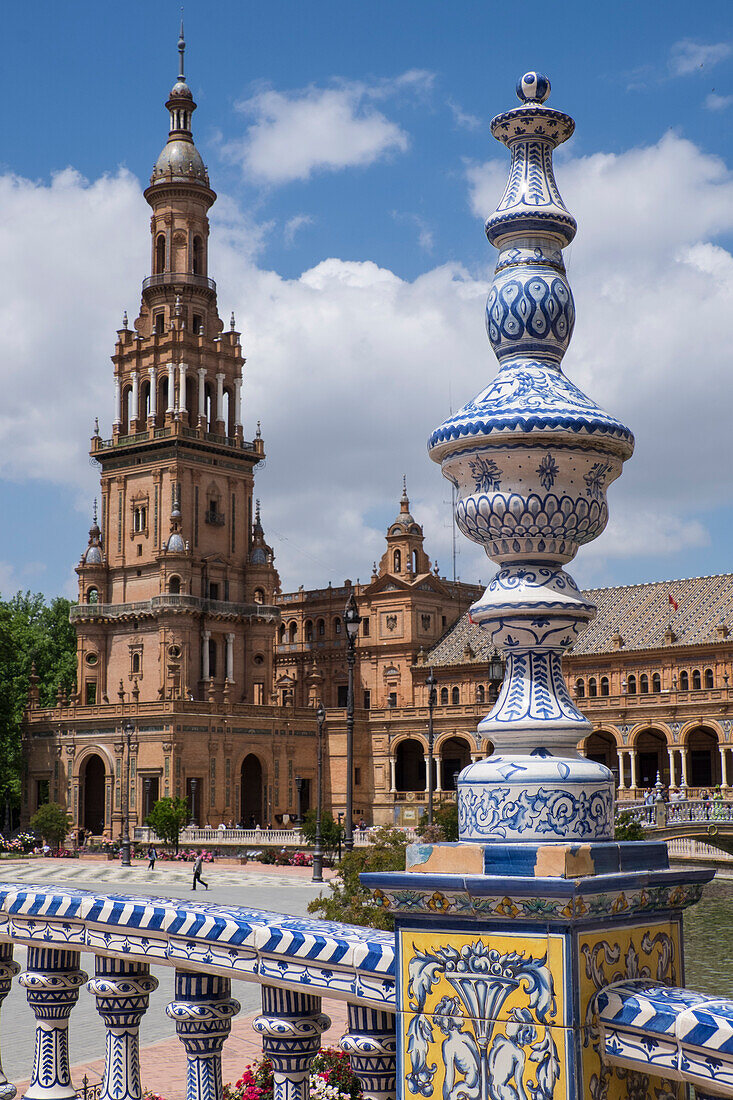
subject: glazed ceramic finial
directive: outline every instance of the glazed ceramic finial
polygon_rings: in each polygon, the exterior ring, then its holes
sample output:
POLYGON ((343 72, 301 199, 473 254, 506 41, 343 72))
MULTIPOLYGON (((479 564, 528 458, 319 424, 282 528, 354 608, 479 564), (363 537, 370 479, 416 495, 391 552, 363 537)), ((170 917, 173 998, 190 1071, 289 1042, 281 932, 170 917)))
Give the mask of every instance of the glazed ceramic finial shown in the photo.
POLYGON ((600 408, 563 375, 562 362, 572 335, 575 313, 561 250, 576 236, 576 221, 565 207, 553 174, 553 150, 573 134, 573 119, 545 104, 551 88, 546 76, 528 71, 517 84, 521 105, 494 118, 492 135, 511 150, 510 176, 497 210, 486 221, 486 234, 500 252, 487 304, 487 334, 500 366, 496 377, 477 396, 433 432, 428 451, 457 490, 456 519, 461 532, 480 545, 501 568, 471 611, 471 618, 507 656, 506 674, 499 699, 478 729, 494 746, 494 755, 465 769, 458 780, 460 835, 462 840, 609 839, 613 831, 613 776, 608 769, 579 755, 576 744, 591 732, 591 725, 573 704, 562 675, 562 657, 596 612, 562 567, 573 558, 580 546, 596 538, 607 524, 606 490, 634 449, 631 431, 600 408))

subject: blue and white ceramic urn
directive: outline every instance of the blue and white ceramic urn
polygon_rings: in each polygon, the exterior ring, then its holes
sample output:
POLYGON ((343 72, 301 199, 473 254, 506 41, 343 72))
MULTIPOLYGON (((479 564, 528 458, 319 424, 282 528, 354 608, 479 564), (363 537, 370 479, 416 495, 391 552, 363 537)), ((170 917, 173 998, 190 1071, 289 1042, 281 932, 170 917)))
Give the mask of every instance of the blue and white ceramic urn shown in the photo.
POLYGON ((457 490, 456 520, 461 531, 501 567, 470 614, 507 656, 507 673, 497 703, 478 728, 494 743, 494 755, 463 770, 457 783, 461 840, 609 840, 613 832, 613 776, 607 768, 578 754, 577 745, 592 729, 568 695, 561 668, 562 656, 596 613, 564 568, 582 545, 598 537, 608 521, 606 491, 634 450, 631 430, 605 412, 566 377, 561 366, 574 326, 574 305, 561 250, 575 238, 576 222, 566 209, 553 175, 552 150, 571 136, 575 125, 570 117, 545 105, 551 87, 546 77, 530 71, 516 85, 522 105, 496 117, 490 127, 495 138, 509 147, 512 156, 508 183, 497 210, 486 220, 486 235, 500 252, 485 314, 489 339, 499 362, 499 371, 490 384, 431 434, 428 451, 457 490))

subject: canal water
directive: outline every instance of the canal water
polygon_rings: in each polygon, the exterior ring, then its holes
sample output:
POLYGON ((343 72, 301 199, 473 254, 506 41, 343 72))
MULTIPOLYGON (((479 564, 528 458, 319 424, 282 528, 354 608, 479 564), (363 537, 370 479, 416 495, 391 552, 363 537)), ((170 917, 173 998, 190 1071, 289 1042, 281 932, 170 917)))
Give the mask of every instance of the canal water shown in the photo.
POLYGON ((733 878, 722 879, 718 876, 705 887, 701 901, 684 912, 684 929, 686 968, 684 985, 691 989, 714 996, 729 997, 733 995, 733 878))

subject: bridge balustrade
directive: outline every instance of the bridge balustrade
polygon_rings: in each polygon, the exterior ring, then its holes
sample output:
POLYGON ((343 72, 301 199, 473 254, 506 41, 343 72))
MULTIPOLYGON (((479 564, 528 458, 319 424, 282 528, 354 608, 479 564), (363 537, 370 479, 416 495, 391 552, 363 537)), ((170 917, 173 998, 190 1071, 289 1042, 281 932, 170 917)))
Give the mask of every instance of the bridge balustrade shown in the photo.
MULTIPOLYGON (((274 1067, 275 1095, 283 1100, 307 1100, 308 1067, 331 1020, 321 1011, 322 997, 348 1002, 348 1030, 341 1043, 362 1083, 365 1100, 389 1100, 395 1096, 395 953, 392 933, 244 908, 178 902, 174 900, 105 895, 74 889, 4 884, 0 886, 0 1004, 20 968, 13 960, 14 943, 28 946, 27 968, 19 977, 36 1018, 36 1045, 27 1100, 73 1100, 76 1094, 69 1063, 68 1032, 71 1014, 85 985, 106 1027, 105 1069, 99 1100, 142 1100, 138 1035, 151 993, 158 985, 151 966, 175 968, 175 998, 167 1007, 187 1057, 187 1100, 222 1100, 221 1052, 240 1004, 233 995, 233 982, 256 982, 262 987, 262 1011, 253 1024, 274 1067)), ((0 1068, 0 1097, 11 1100, 16 1092, 0 1068)))

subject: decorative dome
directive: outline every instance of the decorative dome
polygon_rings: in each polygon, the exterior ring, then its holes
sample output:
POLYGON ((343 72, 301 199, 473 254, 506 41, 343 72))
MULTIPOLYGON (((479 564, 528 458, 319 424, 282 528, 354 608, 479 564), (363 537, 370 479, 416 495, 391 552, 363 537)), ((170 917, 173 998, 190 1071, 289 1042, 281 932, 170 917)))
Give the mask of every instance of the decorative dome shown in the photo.
POLYGON ((416 523, 410 512, 410 504, 406 489, 406 476, 403 474, 403 493, 400 502, 400 512, 390 526, 398 525, 406 527, 410 527, 416 523))
POLYGON ((253 526, 253 544, 249 559, 251 564, 256 565, 266 565, 271 563, 273 554, 271 549, 266 542, 260 516, 260 501, 256 500, 255 518, 253 526))
POLYGON ((187 84, 183 79, 176 82, 171 90, 170 97, 171 99, 176 98, 184 98, 193 99, 192 92, 187 84))
POLYGON ((177 138, 169 140, 156 161, 151 178, 151 184, 163 180, 168 181, 172 179, 189 181, 193 180, 201 182, 208 186, 209 180, 207 171, 200 154, 191 140, 177 138))
POLYGON ((181 553, 185 552, 185 545, 182 535, 178 532, 174 532, 169 537, 167 545, 167 553, 181 553))
POLYGON ((95 498, 93 512, 93 522, 89 532, 89 542, 87 548, 82 556, 82 562, 87 565, 99 565, 104 564, 104 558, 101 543, 101 534, 97 519, 97 503, 95 498))

